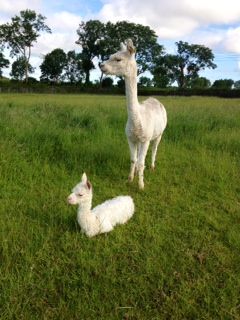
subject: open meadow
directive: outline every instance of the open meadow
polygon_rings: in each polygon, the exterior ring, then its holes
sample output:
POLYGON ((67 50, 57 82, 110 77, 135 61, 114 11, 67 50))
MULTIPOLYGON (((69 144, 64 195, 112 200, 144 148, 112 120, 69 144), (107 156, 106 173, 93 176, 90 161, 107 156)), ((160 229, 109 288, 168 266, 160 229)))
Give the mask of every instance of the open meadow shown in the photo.
POLYGON ((139 191, 136 178, 132 185, 127 182, 130 163, 127 140, 124 132, 127 115, 124 96, 77 95, 16 95, 0 94, 0 319, 30 320, 35 319, 125 320, 198 319, 240 319, 240 99, 230 99, 195 97, 159 97, 168 112, 168 125, 159 146, 155 173, 149 170, 150 151, 148 155, 145 174, 145 191, 139 191), (135 200, 136 212, 126 225, 117 226, 111 233, 90 239, 81 233, 76 220, 77 208, 68 205, 66 199, 74 185, 79 182, 85 170, 94 188, 93 206, 115 196, 129 194, 135 200))

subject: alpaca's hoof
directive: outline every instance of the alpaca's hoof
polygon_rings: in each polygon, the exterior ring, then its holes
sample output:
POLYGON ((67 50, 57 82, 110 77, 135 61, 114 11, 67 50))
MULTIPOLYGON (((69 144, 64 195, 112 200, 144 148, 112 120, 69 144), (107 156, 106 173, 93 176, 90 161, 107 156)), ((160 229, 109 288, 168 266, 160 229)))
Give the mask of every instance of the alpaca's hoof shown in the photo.
POLYGON ((134 177, 133 176, 129 176, 128 178, 128 182, 131 182, 129 183, 133 182, 134 177))
POLYGON ((151 165, 151 171, 155 171, 155 165, 151 165))

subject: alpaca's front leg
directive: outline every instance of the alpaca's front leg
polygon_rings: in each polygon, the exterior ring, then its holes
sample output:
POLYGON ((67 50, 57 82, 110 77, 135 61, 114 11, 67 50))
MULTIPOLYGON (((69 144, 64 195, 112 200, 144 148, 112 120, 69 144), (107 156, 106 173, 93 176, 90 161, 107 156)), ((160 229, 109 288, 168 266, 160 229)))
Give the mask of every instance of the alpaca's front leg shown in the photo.
POLYGON ((134 178, 134 176, 137 160, 137 144, 132 142, 128 137, 128 140, 130 152, 131 163, 129 176, 128 179, 131 183, 132 182, 134 178))
POLYGON ((150 142, 151 141, 149 141, 139 144, 138 162, 138 166, 139 182, 139 188, 142 189, 144 188, 144 176, 145 160, 147 153, 150 142))

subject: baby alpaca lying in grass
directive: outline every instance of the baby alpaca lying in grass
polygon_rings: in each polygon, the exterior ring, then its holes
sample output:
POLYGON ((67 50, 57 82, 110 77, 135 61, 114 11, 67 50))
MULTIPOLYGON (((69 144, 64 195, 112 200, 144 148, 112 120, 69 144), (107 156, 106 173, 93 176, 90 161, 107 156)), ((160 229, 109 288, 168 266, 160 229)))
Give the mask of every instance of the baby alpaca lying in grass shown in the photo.
POLYGON ((81 182, 74 187, 71 193, 68 198, 68 202, 73 205, 77 204, 78 206, 77 220, 81 228, 81 231, 89 237, 94 236, 98 234, 109 232, 118 224, 123 224, 127 222, 132 216, 134 212, 134 206, 133 199, 129 196, 119 196, 110 200, 105 201, 105 202, 91 210, 92 202, 92 187, 91 183, 87 179, 85 172, 82 176, 81 182))

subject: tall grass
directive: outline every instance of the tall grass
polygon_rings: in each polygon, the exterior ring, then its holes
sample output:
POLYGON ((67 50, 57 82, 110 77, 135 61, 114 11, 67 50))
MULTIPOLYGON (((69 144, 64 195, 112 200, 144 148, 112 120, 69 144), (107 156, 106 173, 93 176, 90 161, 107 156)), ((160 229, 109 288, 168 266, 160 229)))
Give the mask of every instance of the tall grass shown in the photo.
POLYGON ((124 97, 77 95, 0 95, 0 271, 0 319, 221 319, 240 319, 240 256, 240 196, 239 172, 240 158, 240 101, 215 98, 191 98, 167 97, 161 98, 168 112, 168 126, 159 147, 156 172, 152 173, 148 167, 149 155, 145 172, 146 187, 144 192, 139 192, 136 181, 132 186, 127 183, 129 164, 129 151, 124 131, 126 114, 124 97), (133 197, 136 205, 136 214, 126 225, 117 227, 112 233, 89 239, 80 233, 76 221, 76 208, 66 205, 66 198, 72 187, 79 181, 83 170, 87 173, 94 187, 94 205, 116 195, 129 194, 133 197))

